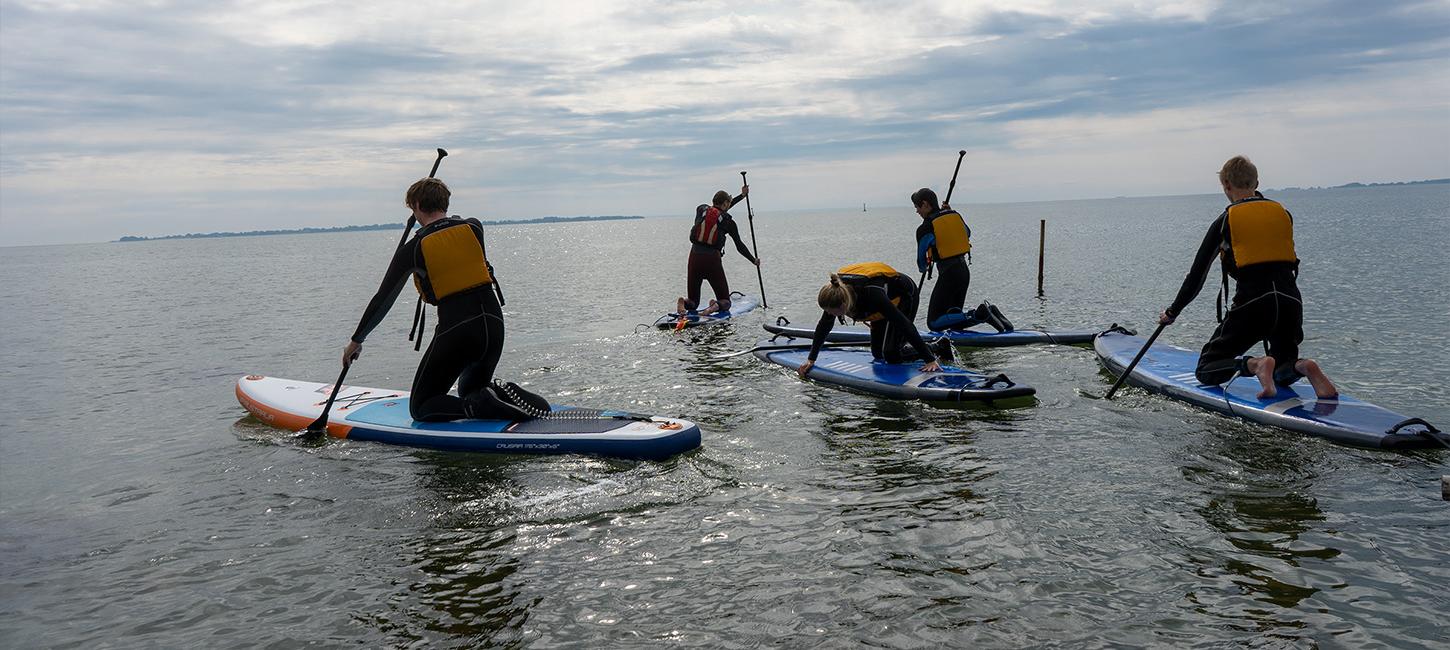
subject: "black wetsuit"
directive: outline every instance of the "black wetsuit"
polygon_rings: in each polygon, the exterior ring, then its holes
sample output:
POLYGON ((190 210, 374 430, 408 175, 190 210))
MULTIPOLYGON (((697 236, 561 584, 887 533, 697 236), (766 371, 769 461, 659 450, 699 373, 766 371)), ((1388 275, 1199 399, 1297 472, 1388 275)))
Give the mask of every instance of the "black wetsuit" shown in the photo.
MULTIPOLYGON (((854 302, 849 317, 859 320, 873 314, 881 314, 883 318, 869 322, 872 357, 891 363, 900 363, 914 359, 932 360, 936 358, 921 336, 913 322, 918 306, 918 292, 915 283, 904 274, 892 277, 871 278, 866 283, 852 283, 854 302), (891 298, 899 298, 899 306, 891 303, 891 298)), ((824 311, 816 326, 808 358, 814 363, 821 347, 836 321, 836 317, 824 311)))
MULTIPOLYGON (((1249 375, 1243 354, 1261 341, 1267 343, 1268 355, 1275 360, 1274 382, 1287 386, 1302 376, 1293 368, 1298 358, 1298 346, 1303 341, 1301 296, 1297 286, 1297 262, 1268 262, 1239 267, 1235 266, 1232 250, 1223 243, 1229 240, 1226 209, 1209 227, 1191 267, 1172 305, 1164 311, 1174 319, 1201 291, 1214 257, 1220 256, 1223 267, 1236 281, 1236 289, 1229 309, 1209 340, 1202 349, 1196 371, 1197 380, 1206 385, 1221 385, 1238 374, 1249 375)), ((1244 201, 1264 200, 1261 194, 1244 201)))
MULTIPOLYGON (((735 221, 727 211, 721 211, 717 227, 720 232, 717 245, 704 244, 693 241, 687 264, 687 276, 686 309, 692 311, 698 309, 702 281, 708 282, 722 311, 728 311, 730 303, 730 290, 723 266, 723 252, 727 236, 734 240, 737 251, 754 265, 756 260, 742 240, 735 221)), ((697 207, 696 226, 704 217, 704 212, 713 206, 703 204, 697 207)), ((744 198, 744 194, 734 197, 729 207, 732 207, 744 198)))
MULTIPOLYGON (((456 379, 460 395, 468 395, 489 385, 503 349, 504 327, 501 308, 490 284, 444 297, 437 305, 438 316, 434 336, 416 370, 409 402, 411 416, 418 421, 450 421, 466 418, 462 399, 447 393, 456 379)), ((443 219, 418 230, 414 237, 398 248, 375 295, 367 306, 352 340, 359 343, 381 322, 412 275, 421 271, 421 258, 417 254, 418 241, 424 236, 445 227, 472 227, 482 246, 482 226, 474 219, 463 220, 469 226, 458 226, 459 220, 443 219)))
POLYGON ((935 332, 951 329, 965 329, 980 322, 973 313, 962 313, 971 279, 970 272, 965 253, 946 259, 940 259, 935 244, 935 233, 931 221, 944 210, 939 210, 922 222, 916 231, 918 246, 918 266, 924 273, 927 266, 925 253, 929 250, 931 259, 935 260, 937 280, 929 301, 927 319, 928 327, 935 332))

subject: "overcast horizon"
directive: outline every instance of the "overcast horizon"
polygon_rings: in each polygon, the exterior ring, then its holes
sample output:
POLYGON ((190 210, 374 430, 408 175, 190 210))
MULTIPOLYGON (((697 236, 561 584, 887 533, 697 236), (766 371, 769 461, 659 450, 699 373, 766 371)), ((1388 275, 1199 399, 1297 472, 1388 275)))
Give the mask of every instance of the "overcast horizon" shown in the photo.
POLYGON ((958 149, 967 150, 954 202, 969 204, 1215 193, 1214 173, 1228 156, 1244 153, 1258 163, 1265 188, 1403 182, 1450 177, 1450 1, 1366 3, 1326 0, 1266 4, 1232 1, 1133 2, 993 2, 561 2, 544 11, 517 3, 151 3, 142 11, 122 3, 3 0, 0 4, 0 246, 106 241, 129 235, 331 227, 402 220, 405 186, 427 173, 437 146, 450 151, 438 173, 454 189, 454 212, 522 219, 558 215, 684 215, 718 189, 738 190, 741 169, 749 170, 757 213, 857 205, 908 210, 905 197, 921 185, 945 192, 958 149))

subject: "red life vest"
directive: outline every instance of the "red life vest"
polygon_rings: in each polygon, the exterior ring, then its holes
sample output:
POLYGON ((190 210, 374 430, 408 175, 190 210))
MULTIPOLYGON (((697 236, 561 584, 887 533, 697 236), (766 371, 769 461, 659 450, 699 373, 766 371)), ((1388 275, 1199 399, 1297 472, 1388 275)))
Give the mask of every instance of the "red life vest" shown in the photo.
POLYGON ((690 241, 696 244, 716 248, 723 248, 725 234, 721 228, 722 212, 716 207, 702 204, 698 206, 695 222, 690 234, 690 241))

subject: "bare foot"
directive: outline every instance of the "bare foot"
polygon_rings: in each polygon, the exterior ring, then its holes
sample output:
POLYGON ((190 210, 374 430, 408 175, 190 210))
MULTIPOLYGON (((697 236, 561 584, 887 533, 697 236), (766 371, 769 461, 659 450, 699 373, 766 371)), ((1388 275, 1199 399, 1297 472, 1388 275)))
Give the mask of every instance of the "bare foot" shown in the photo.
POLYGON ((1300 359, 1295 364, 1295 370, 1307 378, 1314 390, 1317 397, 1322 400, 1337 399, 1339 395, 1336 387, 1322 370, 1314 359, 1300 359))
POLYGON ((686 312, 685 305, 685 298, 682 297, 677 299, 677 305, 676 314, 683 316, 686 312))
POLYGON ((1268 399, 1276 396, 1277 392, 1273 377, 1275 366, 1274 358, 1266 357, 1249 358, 1246 364, 1247 368, 1253 373, 1259 382, 1262 389, 1257 395, 1258 399, 1268 399))

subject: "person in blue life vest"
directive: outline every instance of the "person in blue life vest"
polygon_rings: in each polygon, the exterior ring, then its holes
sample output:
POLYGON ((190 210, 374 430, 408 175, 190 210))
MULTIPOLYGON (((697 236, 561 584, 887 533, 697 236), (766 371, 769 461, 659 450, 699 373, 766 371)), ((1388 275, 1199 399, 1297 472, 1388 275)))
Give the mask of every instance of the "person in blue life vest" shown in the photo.
POLYGON ((868 324, 870 331, 870 346, 873 358, 890 363, 901 363, 915 359, 926 360, 921 370, 928 372, 941 371, 940 362, 953 359, 950 342, 944 338, 938 340, 934 349, 924 341, 914 323, 919 300, 916 283, 883 262, 865 262, 843 266, 830 276, 830 281, 818 292, 818 303, 823 312, 815 328, 807 361, 797 369, 804 378, 813 366, 822 346, 835 323, 848 317, 868 324))
POLYGON ((416 421, 437 422, 469 418, 516 420, 531 419, 550 409, 548 401, 511 383, 495 382, 493 376, 503 348, 504 330, 500 291, 485 251, 482 225, 478 220, 447 216, 451 193, 444 181, 431 177, 417 181, 406 192, 405 201, 420 227, 413 237, 398 247, 374 296, 368 304, 357 327, 343 351, 343 363, 348 366, 360 353, 364 340, 384 318, 411 276, 423 302, 437 306, 438 318, 434 336, 416 370, 409 401, 410 413, 416 421), (448 391, 457 380, 460 396, 450 395, 448 391))
POLYGON ((1302 327, 1302 301, 1297 282, 1299 260, 1294 247, 1292 216, 1282 205, 1263 196, 1257 189, 1259 184, 1257 167, 1242 155, 1228 159, 1219 172, 1220 186, 1231 204, 1211 223, 1174 302, 1159 315, 1160 324, 1170 324, 1200 292, 1215 255, 1219 257, 1224 273, 1234 278, 1237 286, 1230 306, 1200 354, 1195 376, 1204 385, 1220 385, 1239 375, 1256 377, 1261 387, 1259 399, 1275 397, 1278 386, 1286 386, 1303 377, 1308 379, 1318 399, 1334 399, 1338 391, 1316 361, 1299 357, 1299 346, 1304 337, 1302 327), (1262 341, 1266 344, 1267 355, 1258 357, 1243 354, 1262 341))
POLYGON ((1010 331, 1014 328, 997 307, 985 301, 970 311, 964 311, 965 298, 971 281, 968 259, 972 246, 970 239, 971 232, 962 215, 946 205, 939 205, 937 195, 930 188, 922 188, 911 195, 910 200, 923 221, 916 230, 918 271, 925 273, 935 263, 937 279, 928 304, 927 320, 928 328, 937 331, 968 328, 979 323, 987 323, 999 332, 1010 331))
POLYGON ((734 240, 736 250, 752 264, 759 266, 760 260, 754 257, 742 240, 736 223, 727 210, 748 196, 749 186, 744 184, 740 195, 733 197, 724 189, 715 193, 710 204, 697 205, 694 222, 689 233, 691 248, 687 264, 687 285, 686 296, 678 298, 675 312, 683 319, 696 320, 700 314, 728 312, 731 305, 729 285, 723 267, 724 249, 727 237, 734 240), (704 311, 699 310, 701 282, 708 282, 715 296, 704 311))

